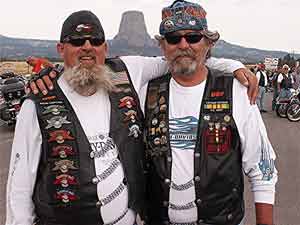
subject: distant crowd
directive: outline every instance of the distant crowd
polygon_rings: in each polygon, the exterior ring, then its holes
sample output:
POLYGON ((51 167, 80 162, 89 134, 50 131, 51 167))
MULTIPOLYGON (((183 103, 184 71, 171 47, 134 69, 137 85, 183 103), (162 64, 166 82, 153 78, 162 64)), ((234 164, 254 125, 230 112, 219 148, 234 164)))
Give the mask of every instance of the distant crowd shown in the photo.
POLYGON ((273 91, 272 111, 276 109, 276 101, 279 99, 286 99, 290 98, 295 90, 299 89, 300 85, 300 68, 299 64, 294 67, 290 68, 290 66, 286 64, 280 66, 276 69, 272 70, 266 70, 265 64, 259 64, 256 66, 249 69, 258 77, 259 83, 259 92, 257 98, 257 104, 261 112, 267 112, 265 105, 265 93, 273 91))

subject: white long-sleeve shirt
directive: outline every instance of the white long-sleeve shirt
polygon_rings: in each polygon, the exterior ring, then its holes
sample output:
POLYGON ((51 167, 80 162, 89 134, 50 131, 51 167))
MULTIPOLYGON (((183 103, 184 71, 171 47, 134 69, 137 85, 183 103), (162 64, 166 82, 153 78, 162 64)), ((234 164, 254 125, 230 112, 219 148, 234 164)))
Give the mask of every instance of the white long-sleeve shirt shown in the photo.
MULTIPOLYGON (((30 100, 26 100, 22 106, 16 126, 14 139, 12 149, 7 189, 7 204, 6 225, 32 225, 35 217, 34 206, 32 198, 41 152, 42 138, 34 103, 30 100)), ((90 97, 83 97, 70 90, 65 82, 60 78, 59 84, 74 109, 79 120, 87 136, 92 138, 98 134, 109 134, 110 105, 108 95, 100 91, 90 97), (96 118, 90 115, 98 115, 96 118)), ((131 77, 134 86, 137 92, 140 96, 144 95, 146 90, 143 87, 147 85, 148 81, 160 75, 164 74, 167 70, 166 62, 160 58, 138 57, 131 56, 120 58, 125 62, 131 77)), ((232 60, 211 58, 207 61, 207 65, 212 68, 228 72, 232 72, 240 68, 245 68, 241 63, 232 60)), ((123 199, 117 199, 111 203, 118 208, 109 207, 100 213, 107 222, 112 220, 118 216, 117 211, 127 206, 127 193, 125 190, 125 194, 120 197, 123 199)), ((130 211, 127 217, 116 224, 132 225, 135 212, 130 211)), ((100 172, 101 162, 95 162, 96 172, 100 172)), ((122 167, 118 175, 122 176, 122 167)), ((99 196, 103 195, 99 189, 99 196)), ((91 145, 94 141, 90 141, 91 145)))

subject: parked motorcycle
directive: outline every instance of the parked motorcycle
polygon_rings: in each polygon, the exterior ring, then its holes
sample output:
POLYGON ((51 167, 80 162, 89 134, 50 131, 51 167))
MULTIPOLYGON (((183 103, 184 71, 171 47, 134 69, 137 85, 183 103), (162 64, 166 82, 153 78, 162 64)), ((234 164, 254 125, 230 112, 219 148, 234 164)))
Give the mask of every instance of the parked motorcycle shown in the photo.
POLYGON ((300 102, 299 95, 299 91, 300 93, 299 87, 297 90, 293 90, 292 93, 292 94, 289 98, 285 98, 283 99, 279 97, 277 97, 276 104, 276 113, 279 117, 283 118, 287 117, 287 110, 288 106, 294 103, 300 102))
POLYGON ((21 107, 22 99, 25 95, 25 81, 22 77, 18 76, 11 77, 1 76, 0 74, 0 122, 9 126, 13 125, 16 123, 17 117, 21 107))
POLYGON ((291 103, 287 106, 286 114, 289 121, 295 122, 300 121, 300 87, 297 89, 295 94, 297 95, 298 101, 295 101, 291 103))

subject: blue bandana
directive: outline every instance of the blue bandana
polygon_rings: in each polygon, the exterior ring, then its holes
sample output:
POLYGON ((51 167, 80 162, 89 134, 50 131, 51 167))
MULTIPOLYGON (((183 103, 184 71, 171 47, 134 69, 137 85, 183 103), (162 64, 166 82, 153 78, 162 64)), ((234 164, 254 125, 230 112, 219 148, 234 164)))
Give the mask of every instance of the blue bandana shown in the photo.
POLYGON ((164 35, 167 33, 174 32, 180 30, 207 30, 206 11, 198 4, 189 2, 182 0, 176 0, 171 6, 163 8, 162 13, 162 21, 160 25, 160 35, 164 35))

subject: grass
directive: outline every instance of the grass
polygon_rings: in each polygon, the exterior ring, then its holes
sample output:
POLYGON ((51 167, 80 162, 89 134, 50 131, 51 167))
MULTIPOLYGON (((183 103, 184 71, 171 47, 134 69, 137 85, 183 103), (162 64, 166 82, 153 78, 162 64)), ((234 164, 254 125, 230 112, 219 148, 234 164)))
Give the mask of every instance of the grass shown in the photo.
POLYGON ((23 62, 3 61, 5 62, 0 62, 0 74, 7 72, 14 72, 16 74, 23 75, 30 74, 32 68, 28 66, 28 65, 25 61, 23 62))

